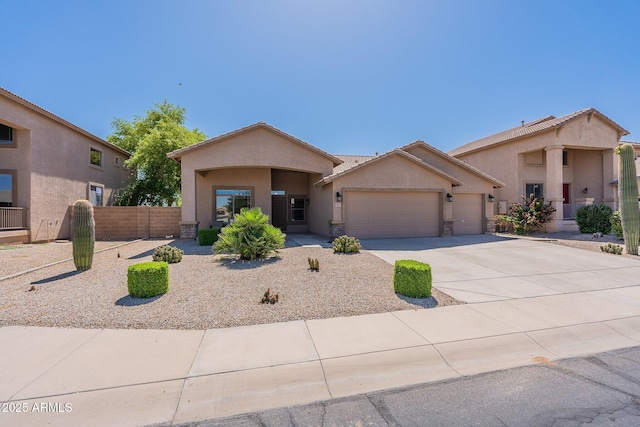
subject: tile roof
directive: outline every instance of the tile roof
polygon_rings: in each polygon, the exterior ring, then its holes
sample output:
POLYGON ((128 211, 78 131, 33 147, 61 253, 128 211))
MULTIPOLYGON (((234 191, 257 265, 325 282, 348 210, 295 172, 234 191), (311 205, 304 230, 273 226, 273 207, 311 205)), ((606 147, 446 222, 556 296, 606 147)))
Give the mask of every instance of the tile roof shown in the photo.
POLYGON ((606 116, 598 111, 594 108, 588 108, 557 118, 553 116, 548 116, 531 122, 520 124, 522 125, 476 140, 449 151, 449 155, 457 156, 466 154, 523 137, 557 128, 578 117, 585 115, 597 115, 613 127, 616 128, 621 135, 628 135, 628 131, 606 116))
POLYGON ((441 157, 483 178, 492 183, 495 188, 501 188, 505 186, 505 183, 493 177, 466 163, 428 144, 421 140, 418 140, 414 142, 398 148, 405 151, 416 146, 420 146, 441 157))
POLYGON ((359 165, 360 164, 370 160, 376 156, 370 156, 348 155, 334 155, 338 158, 343 161, 343 163, 333 168, 333 174, 340 173, 359 165))
POLYGON ((449 180, 454 185, 462 185, 462 183, 455 178, 441 170, 423 161, 417 157, 400 149, 396 148, 384 154, 376 156, 339 156, 343 158, 348 158, 349 164, 346 168, 335 167, 333 173, 325 177, 314 184, 316 186, 328 184, 337 178, 343 176, 356 170, 374 163, 382 159, 395 155, 400 155, 416 163, 422 167, 431 171, 449 180))
POLYGON ((84 135, 85 136, 99 143, 115 150, 127 156, 131 156, 131 153, 85 130, 37 105, 1 87, 0 88, 0 95, 19 103, 24 106, 69 128, 84 135))

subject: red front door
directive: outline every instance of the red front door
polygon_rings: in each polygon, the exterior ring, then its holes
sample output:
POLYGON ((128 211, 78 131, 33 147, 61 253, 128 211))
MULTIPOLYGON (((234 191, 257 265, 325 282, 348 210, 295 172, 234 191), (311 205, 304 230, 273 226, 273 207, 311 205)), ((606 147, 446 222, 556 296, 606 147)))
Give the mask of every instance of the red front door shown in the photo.
POLYGON ((563 184, 563 200, 564 198, 563 204, 570 204, 570 193, 569 188, 570 190, 570 184, 563 184))

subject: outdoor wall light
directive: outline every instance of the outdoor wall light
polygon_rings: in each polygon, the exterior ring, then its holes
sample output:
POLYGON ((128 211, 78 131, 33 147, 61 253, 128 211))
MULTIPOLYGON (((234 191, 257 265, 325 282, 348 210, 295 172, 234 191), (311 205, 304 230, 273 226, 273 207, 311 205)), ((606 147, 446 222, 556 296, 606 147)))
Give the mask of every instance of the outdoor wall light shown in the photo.
POLYGON ((488 201, 490 202, 494 202, 494 196, 491 194, 489 194, 488 197, 488 201))
POLYGON ((338 202, 342 201, 342 196, 340 192, 336 192, 336 199, 338 202))
POLYGON ((449 193, 447 193, 446 196, 448 202, 452 202, 453 200, 453 198, 451 194, 449 193))
POLYGON ((582 192, 586 194, 587 192, 588 194, 588 189, 589 188, 585 187, 582 192))

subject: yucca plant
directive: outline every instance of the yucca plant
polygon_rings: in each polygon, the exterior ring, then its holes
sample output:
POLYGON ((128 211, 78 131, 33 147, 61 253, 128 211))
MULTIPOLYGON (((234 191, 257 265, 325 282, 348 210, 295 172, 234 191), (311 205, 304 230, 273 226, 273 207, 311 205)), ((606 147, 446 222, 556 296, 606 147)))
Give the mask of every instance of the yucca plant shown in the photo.
POLYGON ((243 208, 240 213, 235 215, 232 223, 222 228, 217 241, 213 245, 212 249, 214 253, 225 253, 238 254, 242 260, 253 260, 265 257, 278 249, 284 248, 285 235, 279 228, 275 227, 268 223, 269 219, 267 215, 263 214, 260 208, 243 208))

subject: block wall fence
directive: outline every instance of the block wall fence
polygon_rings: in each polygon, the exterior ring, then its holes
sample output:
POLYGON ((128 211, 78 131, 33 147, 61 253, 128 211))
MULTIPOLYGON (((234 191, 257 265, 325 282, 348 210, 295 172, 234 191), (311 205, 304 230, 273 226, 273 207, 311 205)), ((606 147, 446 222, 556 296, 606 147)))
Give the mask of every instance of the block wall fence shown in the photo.
MULTIPOLYGON (((94 207, 94 212, 96 240, 122 240, 140 238, 163 238, 170 235, 177 239, 180 235, 181 207, 122 206, 109 206, 105 207, 94 207)), ((71 208, 69 217, 73 216, 71 208)))

